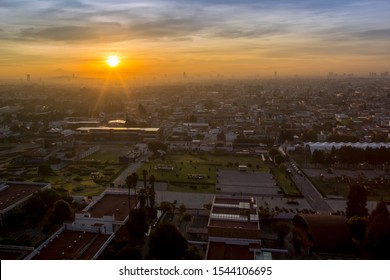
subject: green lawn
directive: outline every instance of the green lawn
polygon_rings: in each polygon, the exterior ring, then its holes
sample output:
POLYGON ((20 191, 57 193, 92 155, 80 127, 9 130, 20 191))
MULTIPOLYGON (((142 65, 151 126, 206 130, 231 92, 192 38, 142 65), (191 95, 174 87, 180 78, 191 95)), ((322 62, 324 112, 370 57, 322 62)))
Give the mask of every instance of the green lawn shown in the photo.
POLYGON ((247 164, 250 172, 251 170, 267 172, 270 170, 262 163, 260 158, 247 157, 219 156, 215 156, 203 155, 199 156, 195 155, 183 154, 185 155, 167 155, 164 160, 160 159, 150 161, 141 165, 137 172, 140 180, 143 180, 142 173, 144 169, 148 171, 148 177, 153 174, 157 181, 163 181, 167 182, 174 181, 186 183, 216 184, 216 169, 237 169, 238 164, 247 164))
MULTIPOLYGON (((345 183, 340 183, 336 181, 336 178, 327 178, 323 180, 318 176, 314 177, 310 177, 310 179, 316 187, 322 194, 326 196, 331 195, 340 195, 347 199, 349 192, 349 185, 345 183)), ((368 200, 374 200, 378 201, 382 199, 386 201, 390 201, 390 188, 382 188, 380 189, 377 188, 373 189, 368 189, 368 200)))
POLYGON ((296 187, 294 183, 286 173, 286 172, 278 168, 273 168, 272 171, 273 176, 274 176, 277 183, 279 187, 281 187, 287 195, 294 195, 292 196, 300 195, 300 193, 298 189, 296 187))
POLYGON ((313 176, 315 177, 310 177, 311 182, 314 184, 321 194, 326 196, 331 195, 337 195, 342 196, 346 198, 348 195, 349 190, 349 186, 346 184, 342 183, 338 183, 335 178, 327 178, 323 180, 322 180, 320 176, 313 176))
POLYGON ((142 171, 145 169, 148 173, 147 178, 153 174, 157 181, 168 182, 168 190, 172 191, 195 192, 215 192, 216 176, 217 169, 226 169, 237 170, 239 164, 245 164, 248 166, 248 170, 268 172, 269 171, 268 167, 263 164, 261 158, 250 157, 246 156, 227 156, 205 155, 181 154, 166 155, 164 159, 158 159, 143 163, 137 171, 139 180, 143 180, 142 171))

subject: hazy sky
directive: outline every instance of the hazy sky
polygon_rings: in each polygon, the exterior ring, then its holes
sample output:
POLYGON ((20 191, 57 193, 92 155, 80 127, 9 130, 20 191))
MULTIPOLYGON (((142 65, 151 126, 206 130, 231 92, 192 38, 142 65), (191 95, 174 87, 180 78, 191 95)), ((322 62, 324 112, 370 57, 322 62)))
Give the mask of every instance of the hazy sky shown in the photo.
POLYGON ((108 71, 104 61, 108 53, 116 53, 123 59, 117 71, 130 74, 197 74, 248 74, 271 75, 276 71, 281 75, 302 74, 318 74, 325 75, 329 72, 365 74, 371 71, 378 72, 390 71, 390 1, 329 0, 325 1, 293 0, 242 0, 238 1, 166 0, 137 1, 119 0, 0 0, 0 77, 34 75, 63 75, 73 73, 85 76, 102 75, 108 71))

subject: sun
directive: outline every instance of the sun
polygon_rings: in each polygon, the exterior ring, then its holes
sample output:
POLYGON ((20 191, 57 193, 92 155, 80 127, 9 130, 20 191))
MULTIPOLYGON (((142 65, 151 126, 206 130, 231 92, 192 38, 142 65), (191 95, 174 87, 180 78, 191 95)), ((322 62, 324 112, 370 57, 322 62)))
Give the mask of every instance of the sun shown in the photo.
POLYGON ((117 57, 119 56, 113 55, 109 55, 106 61, 106 62, 109 66, 113 68, 119 65, 120 61, 121 60, 117 57))

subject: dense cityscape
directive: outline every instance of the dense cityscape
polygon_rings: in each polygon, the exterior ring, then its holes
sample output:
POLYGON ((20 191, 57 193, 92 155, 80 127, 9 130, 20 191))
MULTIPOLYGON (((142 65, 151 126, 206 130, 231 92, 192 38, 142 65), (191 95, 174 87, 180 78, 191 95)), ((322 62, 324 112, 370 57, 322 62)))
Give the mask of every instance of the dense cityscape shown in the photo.
POLYGON ((24 79, 0 82, 0 259, 142 259, 188 259, 192 260, 255 259, 259 260, 282 259, 390 259, 390 222, 388 206, 390 202, 390 80, 387 72, 370 72, 364 76, 330 73, 324 77, 282 76, 276 72, 269 77, 203 76, 184 72, 173 79, 160 75, 147 79, 119 80, 82 79, 71 74, 46 80, 27 73, 24 79))

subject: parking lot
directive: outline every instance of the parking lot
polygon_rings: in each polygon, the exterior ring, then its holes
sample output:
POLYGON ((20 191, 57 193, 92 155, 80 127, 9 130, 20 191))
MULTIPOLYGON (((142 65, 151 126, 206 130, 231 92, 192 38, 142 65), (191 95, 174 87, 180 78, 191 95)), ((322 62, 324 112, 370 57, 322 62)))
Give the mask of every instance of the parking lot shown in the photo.
POLYGON ((249 194, 257 195, 274 196, 281 196, 280 192, 280 188, 276 186, 276 183, 271 174, 264 172, 238 171, 223 170, 218 172, 217 176, 218 182, 216 188, 218 193, 249 194))

